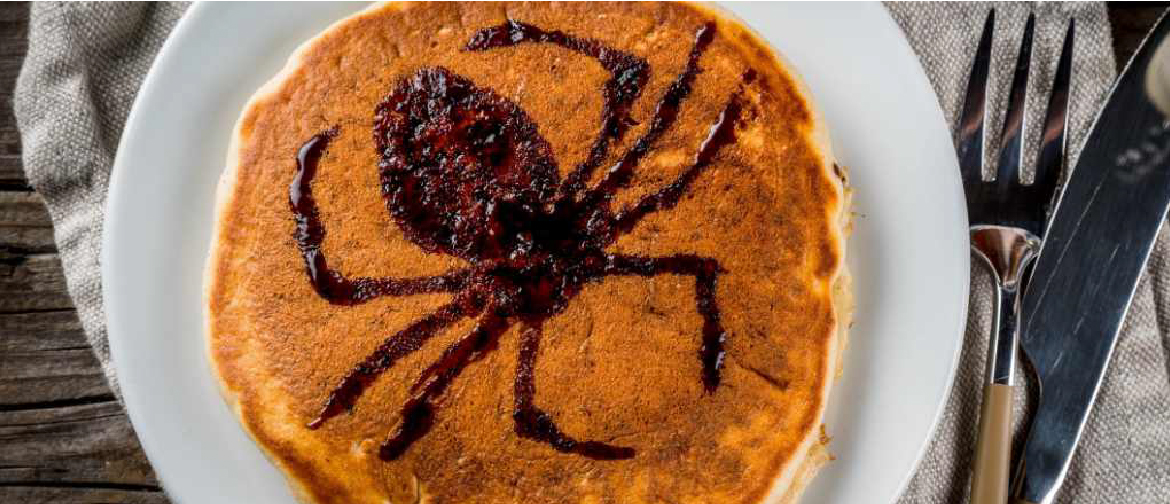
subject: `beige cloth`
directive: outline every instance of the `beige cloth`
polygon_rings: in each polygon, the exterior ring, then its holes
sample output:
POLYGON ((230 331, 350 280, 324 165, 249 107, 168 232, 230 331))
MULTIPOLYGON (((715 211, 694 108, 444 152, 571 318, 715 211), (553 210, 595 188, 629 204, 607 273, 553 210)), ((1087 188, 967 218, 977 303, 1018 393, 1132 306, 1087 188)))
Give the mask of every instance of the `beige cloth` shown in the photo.
MULTIPOLYGON (((964 96, 970 64, 987 12, 994 6, 997 16, 989 99, 993 104, 986 119, 991 139, 985 166, 993 167, 999 132, 1023 27, 1029 11, 1037 13, 1037 22, 1026 121, 1041 124, 1068 18, 1076 17, 1077 29, 1073 61, 1073 84, 1070 94, 1069 145, 1074 161, 1093 119, 1117 74, 1105 5, 1097 2, 1028 4, 1008 3, 886 3, 921 60, 948 120, 953 124, 964 96)), ((1165 298, 1170 289, 1170 258, 1164 235, 1152 257, 1148 275, 1142 280, 1085 433, 1056 503, 1093 503, 1116 502, 1151 504, 1170 503, 1170 332, 1170 306, 1165 298)), ((923 460, 899 503, 966 503, 993 302, 991 278, 974 257, 970 311, 959 367, 945 412, 923 460)), ((1031 149, 1024 163, 1034 160, 1039 131, 1035 128, 1025 133, 1031 149)), ((1017 420, 1024 418, 1025 402, 1021 396, 1017 402, 1017 420)))
MULTIPOLYGON (((108 4, 36 3, 32 5, 29 54, 18 82, 15 106, 24 148, 26 176, 48 203, 68 283, 87 334, 116 391, 117 385, 110 366, 100 288, 99 247, 108 176, 124 121, 139 86, 163 41, 187 6, 183 4, 108 4)), ((1170 502, 1170 388, 1166 357, 1170 342, 1163 328, 1170 320, 1164 295, 1170 291, 1167 246, 1160 245, 1152 261, 1152 272, 1139 289, 1132 315, 1121 339, 1086 436, 1059 501, 1064 502, 1124 502, 1131 504, 1170 502)), ((1038 77, 1033 90, 1046 94, 1065 18, 1074 14, 1080 22, 1076 52, 1071 124, 1073 145, 1078 145, 1115 72, 1107 20, 1102 3, 1067 5, 1001 5, 991 97, 1001 104, 1026 9, 1040 13, 1034 64, 1038 77)), ((901 502, 908 503, 958 503, 964 499, 990 308, 988 276, 977 270, 973 284, 971 315, 958 378, 935 440, 901 502)), ((953 120, 965 85, 967 68, 988 4, 890 4, 890 8, 922 60, 948 118, 953 120)), ((999 124, 1001 112, 991 112, 990 124, 999 124)))
POLYGON ((160 3, 119 3, 99 4, 34 2, 30 8, 29 51, 17 82, 14 105, 23 147, 23 167, 30 183, 46 201, 54 227, 54 233, 69 289, 87 337, 115 393, 121 395, 110 363, 99 266, 102 225, 109 175, 124 124, 137 91, 163 41, 186 9, 186 4, 160 3))

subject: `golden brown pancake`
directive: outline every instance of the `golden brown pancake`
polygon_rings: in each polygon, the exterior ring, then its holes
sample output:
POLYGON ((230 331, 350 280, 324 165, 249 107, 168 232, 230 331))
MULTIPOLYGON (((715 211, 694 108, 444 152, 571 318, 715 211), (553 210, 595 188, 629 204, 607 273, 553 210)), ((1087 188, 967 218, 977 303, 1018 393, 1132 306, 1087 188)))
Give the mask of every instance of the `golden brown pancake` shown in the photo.
POLYGON ((539 503, 792 502, 828 457, 821 422, 848 316, 846 275, 843 266, 847 196, 820 118, 798 80, 769 47, 736 21, 709 9, 680 3, 507 4, 503 2, 378 5, 337 23, 299 49, 281 73, 255 95, 241 115, 219 192, 217 227, 207 274, 210 356, 227 398, 256 442, 284 472, 302 500, 315 503, 512 502, 539 503))

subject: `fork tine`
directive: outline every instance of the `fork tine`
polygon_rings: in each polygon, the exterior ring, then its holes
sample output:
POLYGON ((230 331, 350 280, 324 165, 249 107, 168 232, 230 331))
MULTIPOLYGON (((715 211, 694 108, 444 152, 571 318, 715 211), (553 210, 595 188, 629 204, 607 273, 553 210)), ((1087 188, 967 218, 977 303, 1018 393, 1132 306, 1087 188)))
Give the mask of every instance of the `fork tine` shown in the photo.
POLYGON ((1065 132, 1067 125, 1067 115, 1071 74, 1071 63, 1075 34, 1075 19, 1070 19, 1062 47, 1048 104, 1033 186, 1046 200, 1050 198, 1058 184, 1063 167, 1066 147, 1065 132))
POLYGON ((958 122, 955 142, 962 175, 965 183, 975 183, 982 180, 985 105, 986 101, 986 90, 989 73, 994 26, 995 12, 993 8, 987 16, 981 37, 972 66, 968 81, 964 103, 958 122))
POLYGON ((1001 186, 1019 180, 1019 171, 1023 147, 1023 127, 1027 85, 1032 48, 1035 14, 1030 14, 1026 23, 1011 86, 1006 116, 1001 137, 1001 147, 999 152, 997 181, 1001 186))

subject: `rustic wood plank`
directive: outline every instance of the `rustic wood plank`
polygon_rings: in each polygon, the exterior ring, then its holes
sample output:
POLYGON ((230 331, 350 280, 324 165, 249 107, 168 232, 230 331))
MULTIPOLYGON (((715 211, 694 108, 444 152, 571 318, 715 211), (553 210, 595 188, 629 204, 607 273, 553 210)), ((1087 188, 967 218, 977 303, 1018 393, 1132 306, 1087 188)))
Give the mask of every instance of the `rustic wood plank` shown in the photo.
POLYGON ((0 9, 0 447, 0 502, 69 504, 92 503, 159 504, 169 502, 159 487, 125 414, 105 382, 99 365, 88 345, 69 298, 53 240, 51 220, 39 196, 33 194, 22 173, 20 141, 11 105, 15 79, 27 47, 27 4, 1 4, 0 9))
POLYGON ((23 175, 21 162, 19 156, 11 155, 0 155, 0 190, 11 191, 31 191, 31 187, 27 183, 23 175))
POLYGON ((42 200, 36 193, 3 191, 0 195, 0 313, 31 311, 59 310, 72 308, 72 303, 67 294, 65 281, 53 243, 51 220, 42 200))
MULTIPOLYGON (((50 217, 39 195, 31 192, 22 192, 0 191, 0 261, 8 260, 20 255, 54 253, 56 249, 53 237, 53 230, 50 217)), ((20 178, 22 184, 25 179, 20 178)))
POLYGON ((0 260, 20 254, 44 254, 57 252, 53 236, 53 229, 47 226, 39 227, 10 227, 0 226, 0 260))
POLYGON ((52 228, 51 219, 42 199, 37 193, 29 192, 13 192, 5 191, 0 193, 0 229, 15 228, 52 228))
MULTIPOLYGON (((0 340, 0 359, 5 354, 35 352, 46 352, 87 348, 81 325, 73 309, 35 313, 5 314, 0 315, 0 334, 5 335, 0 340)), ((3 402, 3 394, 0 394, 0 402, 3 402)))
POLYGON ((11 105, 16 76, 27 49, 27 5, 0 7, 0 190, 16 190, 27 191, 31 189, 25 181, 20 169, 20 141, 11 105))
POLYGON ((10 486, 0 489, 0 497, 12 499, 8 502, 27 504, 103 504, 107 503, 126 504, 164 504, 170 502, 165 495, 158 491, 149 491, 129 490, 118 488, 107 488, 82 482, 81 486, 71 487, 58 484, 46 487, 10 486))
POLYGON ((66 283, 59 259, 56 254, 21 254, 6 258, 0 257, 0 314, 8 313, 39 312, 72 309, 73 305, 66 289, 66 283))
POLYGON ((5 368, 0 374, 0 413, 7 409, 32 408, 42 405, 65 405, 91 401, 95 398, 114 399, 106 383, 98 362, 80 334, 74 334, 77 338, 57 349, 34 351, 6 351, 0 358, 0 366, 5 368))
POLYGON ((148 463, 140 454, 140 449, 120 404, 110 394, 74 405, 43 407, 11 407, 0 404, 0 442, 6 446, 0 453, 0 486, 37 484, 41 486, 57 482, 89 483, 98 486, 117 486, 145 491, 159 490, 148 463))
POLYGON ((32 408, 49 404, 58 405, 92 402, 95 397, 111 401, 113 397, 106 383, 99 365, 86 341, 81 325, 72 309, 32 313, 0 314, 0 356, 0 411, 32 408))
POLYGON ((113 400, 113 396, 106 383, 99 365, 86 341, 81 325, 72 309, 32 313, 0 314, 0 333, 5 335, 0 341, 0 419, 4 411, 37 409, 52 406, 62 406, 113 400))

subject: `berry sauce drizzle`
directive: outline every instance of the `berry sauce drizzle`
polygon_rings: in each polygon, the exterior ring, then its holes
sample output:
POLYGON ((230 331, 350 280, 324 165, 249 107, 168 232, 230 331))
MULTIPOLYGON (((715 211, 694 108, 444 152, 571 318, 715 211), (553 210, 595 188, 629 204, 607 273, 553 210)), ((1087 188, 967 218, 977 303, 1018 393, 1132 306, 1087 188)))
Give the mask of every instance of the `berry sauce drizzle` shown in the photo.
POLYGON ((535 26, 509 19, 502 25, 485 29, 475 34, 466 46, 467 50, 486 50, 492 48, 512 46, 524 42, 536 42, 551 43, 596 59, 612 75, 602 88, 603 103, 600 132, 586 159, 571 172, 563 185, 564 195, 574 195, 581 190, 593 171, 605 157, 611 140, 620 140, 627 128, 635 123, 629 118, 630 106, 640 95, 649 75, 649 64, 643 59, 606 46, 595 40, 577 38, 560 31, 546 31, 535 26))
POLYGON ((545 443, 558 451, 599 460, 629 459, 636 454, 632 448, 573 438, 558 427, 553 417, 535 404, 535 375, 544 321, 562 311, 586 284, 610 276, 682 275, 695 277, 695 302, 703 323, 699 354, 705 391, 714 394, 719 384, 726 338, 717 301, 718 276, 725 272, 716 259, 687 254, 650 257, 606 253, 604 249, 650 213, 673 208, 724 147, 736 142, 735 126, 744 112, 744 89, 755 77, 750 69, 699 147, 691 165, 670 184, 616 214, 608 208, 615 193, 628 184, 638 163, 678 118, 680 104, 691 92, 700 57, 715 37, 713 22, 698 28, 686 66, 659 101, 648 129, 593 188, 576 198, 592 170, 605 156, 610 140, 619 139, 629 124, 629 107, 640 94, 649 70, 644 60, 591 41, 513 21, 478 32, 465 48, 483 50, 526 42, 554 43, 597 59, 613 76, 605 85, 602 126, 589 157, 562 182, 549 145, 527 114, 511 101, 439 66, 424 68, 400 82, 375 109, 374 134, 382 192, 391 218, 407 239, 428 252, 462 258, 471 266, 442 275, 411 278, 349 278, 330 268, 321 247, 326 234, 310 187, 336 128, 314 136, 298 151, 296 176, 290 186, 289 201, 296 223, 295 238, 313 289, 332 304, 357 304, 383 296, 403 296, 434 292, 453 292, 453 300, 389 337, 340 380, 308 427, 317 430, 329 419, 352 409, 361 395, 377 377, 442 331, 465 319, 477 318, 474 329, 451 345, 414 381, 397 423, 378 451, 382 460, 397 460, 436 423, 436 402, 465 368, 496 350, 500 338, 515 324, 521 327, 514 386, 514 430, 518 437, 545 443))
POLYGON ((360 304, 381 296, 401 296, 435 292, 453 292, 461 288, 467 276, 467 271, 457 271, 444 275, 403 279, 362 277, 350 279, 329 267, 326 256, 321 248, 326 234, 311 187, 320 159, 331 139, 339 133, 336 127, 314 136, 299 149, 296 159, 297 171, 289 189, 289 203, 296 222, 296 230, 294 237, 305 264, 305 270, 315 291, 323 298, 334 304, 347 305, 360 304))

